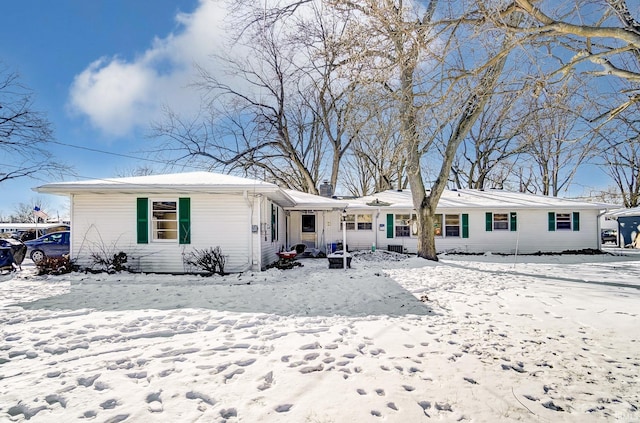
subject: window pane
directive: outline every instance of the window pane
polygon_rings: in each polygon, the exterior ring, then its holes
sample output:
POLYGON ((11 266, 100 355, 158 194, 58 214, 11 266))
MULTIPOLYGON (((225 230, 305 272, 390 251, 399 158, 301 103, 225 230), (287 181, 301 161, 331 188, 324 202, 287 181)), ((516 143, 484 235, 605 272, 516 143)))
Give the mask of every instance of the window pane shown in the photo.
POLYGON ((396 214, 395 217, 395 237, 409 237, 410 235, 409 225, 410 215, 408 214, 396 214))
POLYGON ((493 226, 494 230, 508 230, 509 228, 509 219, 508 214, 502 214, 494 213, 493 216, 493 226))
POLYGON ((177 207, 177 202, 173 201, 154 201, 152 204, 152 235, 154 240, 174 240, 178 238, 177 207))
POLYGON ((445 215, 445 235, 448 237, 460 237, 460 215, 445 215))
POLYGON ((302 218, 302 232, 305 232, 310 233, 315 232, 315 215, 303 215, 302 218))
POLYGON ((346 223, 346 229, 349 230, 355 230, 355 215, 353 214, 349 214, 344 217, 344 222, 343 220, 342 225, 345 225, 346 223))
POLYGON ((358 230, 372 230, 372 215, 370 214, 360 214, 358 215, 357 216, 357 224, 358 230))
POLYGON ((558 230, 565 229, 571 230, 571 214, 569 213, 556 213, 556 227, 558 230))

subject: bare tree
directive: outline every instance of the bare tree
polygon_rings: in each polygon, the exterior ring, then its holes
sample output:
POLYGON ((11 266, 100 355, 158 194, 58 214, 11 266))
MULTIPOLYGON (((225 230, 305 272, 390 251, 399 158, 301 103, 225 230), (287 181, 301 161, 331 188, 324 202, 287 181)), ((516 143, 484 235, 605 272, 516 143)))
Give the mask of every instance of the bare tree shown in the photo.
POLYGON ((521 143, 526 149, 523 162, 533 164, 523 167, 519 173, 529 182, 526 186, 526 191, 545 195, 558 196, 561 191, 567 189, 580 166, 595 154, 593 134, 584 115, 589 102, 580 95, 582 87, 569 81, 563 81, 557 85, 549 85, 536 97, 536 101, 530 103, 530 108, 527 112, 527 117, 520 134, 521 143), (525 176, 528 172, 530 177, 525 176))
POLYGON ((463 141, 452 165, 452 179, 456 188, 484 189, 489 187, 494 188, 502 188, 510 183, 514 168, 519 156, 523 154, 527 148, 526 144, 521 143, 519 137, 527 120, 525 105, 531 101, 530 90, 526 87, 519 86, 497 94, 488 100, 486 107, 469 133, 468 137, 463 141))
POLYGON ((624 206, 629 208, 640 206, 640 117, 640 105, 634 104, 624 112, 619 114, 605 127, 598 128, 598 133, 600 140, 599 161, 605 171, 613 180, 618 190, 618 194, 621 198, 624 206))
POLYGON ((370 108, 371 117, 360 131, 355 139, 350 152, 347 156, 343 167, 344 171, 341 179, 351 195, 358 196, 363 196, 394 188, 406 188, 407 184, 406 171, 406 159, 399 135, 397 110, 390 108, 384 108, 379 99, 388 94, 378 91, 373 92, 363 92, 363 98, 367 104, 362 106, 370 108))
POLYGON ((12 222, 19 223, 28 223, 43 222, 43 219, 38 217, 34 212, 36 207, 47 215, 50 207, 49 202, 40 197, 32 198, 27 202, 21 202, 15 205, 13 213, 11 217, 12 222))
POLYGON ((127 177, 131 176, 135 177, 140 176, 146 176, 156 174, 157 170, 152 166, 147 164, 143 164, 135 167, 122 169, 116 169, 115 174, 116 177, 127 177))
POLYGON ((228 77, 222 77, 200 67, 200 87, 206 95, 202 115, 189 121, 169 112, 164 122, 155 126, 155 134, 165 140, 162 150, 176 154, 175 163, 208 168, 220 168, 230 172, 238 172, 271 180, 283 186, 317 194, 319 183, 327 179, 336 187, 342 158, 347 152, 363 121, 368 118, 359 111, 355 84, 337 73, 342 56, 334 41, 334 34, 341 31, 345 23, 311 5, 304 16, 286 16, 286 20, 268 21, 259 5, 253 3, 243 6, 243 16, 255 25, 240 25, 243 31, 238 35, 232 47, 243 54, 218 55, 217 60, 225 64, 228 77))
POLYGON ((50 122, 46 118, 44 114, 34 109, 33 93, 19 82, 19 75, 11 71, 0 62, 0 150, 3 154, 3 165, 0 174, 0 182, 23 177, 37 177, 42 175, 53 176, 58 176, 64 171, 69 170, 66 166, 53 160, 53 155, 48 149, 48 145, 53 139, 53 133, 50 122))
MULTIPOLYGON (((393 102, 399 117, 399 134, 407 162, 407 176, 417 214, 418 238, 418 256, 437 261, 435 245, 434 220, 437 204, 448 182, 452 164, 458 147, 474 125, 499 82, 511 46, 507 37, 478 55, 480 60, 474 63, 466 61, 463 43, 458 43, 462 38, 472 34, 461 25, 448 25, 452 18, 445 6, 442 12, 447 23, 439 24, 433 20, 438 2, 434 0, 428 2, 424 8, 409 6, 400 1, 382 3, 371 0, 337 2, 339 7, 360 13, 359 27, 351 33, 360 35, 352 39, 353 60, 366 60, 371 58, 372 78, 388 87, 387 101, 393 102), (426 190, 422 170, 422 160, 437 140, 442 140, 444 147, 435 168, 434 179, 426 190)), ((476 42, 487 43, 494 37, 487 37, 476 42)))
MULTIPOLYGON (((616 77, 636 85, 629 92, 626 100, 602 114, 601 117, 613 117, 631 105, 640 101, 640 24, 637 17, 633 16, 626 0, 578 0, 570 2, 523 0, 513 0, 498 16, 497 25, 514 34, 526 34, 527 40, 546 45, 549 60, 553 67, 545 70, 541 85, 548 79, 565 75, 573 71, 577 71, 600 77, 616 77), (529 18, 513 22, 504 21, 502 17, 513 13, 523 13, 529 18)), ((494 18, 490 15, 484 15, 489 19, 494 18)))

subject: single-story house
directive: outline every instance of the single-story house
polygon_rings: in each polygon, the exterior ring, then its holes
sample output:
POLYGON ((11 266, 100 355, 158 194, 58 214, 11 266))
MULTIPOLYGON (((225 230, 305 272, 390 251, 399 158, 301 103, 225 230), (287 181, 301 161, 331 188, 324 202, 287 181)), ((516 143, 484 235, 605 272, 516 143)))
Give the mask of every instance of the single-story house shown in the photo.
MULTIPOLYGON (((277 253, 299 243, 327 253, 341 247, 345 220, 347 250, 378 248, 413 253, 417 251, 415 216, 410 191, 390 190, 362 198, 341 200, 283 189, 274 184, 257 180, 207 172, 192 172, 175 174, 53 183, 34 188, 38 192, 70 196, 70 216, 72 224, 71 255, 81 266, 91 264, 93 254, 127 253, 132 269, 148 272, 186 272, 194 270, 185 265, 184 256, 195 250, 219 246, 227 259, 225 271, 234 272, 263 269, 278 259, 277 253)), ((605 207, 599 204, 496 190, 459 190, 444 192, 437 208, 436 247, 438 251, 514 253, 553 252, 600 247, 599 217, 605 207)))
POLYGON ((633 208, 614 210, 605 214, 606 217, 617 221, 617 230, 619 241, 619 245, 624 247, 629 246, 635 248, 640 248, 640 207, 633 208))

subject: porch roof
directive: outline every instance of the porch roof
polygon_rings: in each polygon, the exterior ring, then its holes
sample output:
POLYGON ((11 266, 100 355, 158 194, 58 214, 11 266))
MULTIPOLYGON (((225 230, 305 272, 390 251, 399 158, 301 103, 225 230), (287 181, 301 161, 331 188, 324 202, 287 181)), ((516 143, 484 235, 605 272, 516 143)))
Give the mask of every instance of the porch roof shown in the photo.
POLYGON ((310 194, 294 190, 286 189, 282 190, 295 202, 294 206, 285 207, 289 210, 342 210, 346 208, 349 202, 341 200, 310 194))

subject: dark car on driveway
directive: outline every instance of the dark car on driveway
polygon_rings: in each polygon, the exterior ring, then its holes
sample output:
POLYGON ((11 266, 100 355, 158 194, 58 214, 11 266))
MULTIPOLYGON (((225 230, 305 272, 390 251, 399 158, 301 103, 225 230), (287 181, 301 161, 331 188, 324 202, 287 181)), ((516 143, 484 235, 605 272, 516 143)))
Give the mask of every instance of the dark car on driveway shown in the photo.
POLYGON ((60 257, 64 255, 68 255, 70 251, 70 231, 63 231, 59 232, 55 232, 44 235, 34 240, 26 241, 25 244, 27 247, 27 255, 35 263, 37 263, 48 257, 60 257))
POLYGON ((618 240, 617 231, 615 230, 602 230, 601 233, 601 238, 602 244, 604 244, 608 242, 612 242, 617 244, 618 240))

